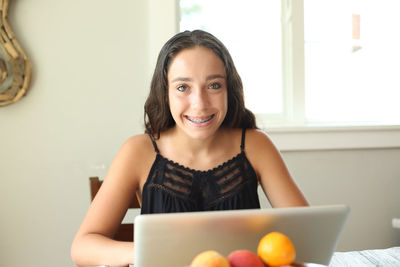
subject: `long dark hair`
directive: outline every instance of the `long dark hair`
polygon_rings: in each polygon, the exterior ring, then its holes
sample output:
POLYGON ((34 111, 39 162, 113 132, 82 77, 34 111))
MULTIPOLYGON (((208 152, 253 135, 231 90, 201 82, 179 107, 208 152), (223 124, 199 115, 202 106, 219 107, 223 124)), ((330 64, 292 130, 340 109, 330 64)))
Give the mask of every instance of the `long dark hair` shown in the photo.
POLYGON ((201 30, 196 30, 192 31, 185 31, 177 34, 167 41, 160 51, 151 83, 150 93, 144 105, 145 113, 144 121, 146 130, 144 131, 150 134, 157 138, 159 138, 161 132, 174 126, 175 122, 171 114, 168 99, 168 81, 167 77, 169 66, 172 60, 180 51, 197 46, 202 46, 210 49, 221 59, 224 64, 227 77, 228 101, 228 108, 227 113, 222 125, 234 128, 257 128, 254 113, 245 108, 242 81, 235 67, 232 59, 226 47, 216 37, 209 33, 201 30))

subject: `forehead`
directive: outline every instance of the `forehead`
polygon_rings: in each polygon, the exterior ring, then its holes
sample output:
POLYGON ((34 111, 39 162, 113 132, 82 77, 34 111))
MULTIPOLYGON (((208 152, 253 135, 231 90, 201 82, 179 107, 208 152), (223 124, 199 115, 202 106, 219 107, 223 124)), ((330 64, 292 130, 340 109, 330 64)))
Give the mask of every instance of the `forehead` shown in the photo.
POLYGON ((169 79, 176 75, 182 76, 180 75, 192 76, 203 75, 218 74, 226 76, 224 63, 222 61, 211 49, 201 46, 197 46, 192 48, 184 49, 177 54, 172 60, 169 67, 168 74, 169 79))

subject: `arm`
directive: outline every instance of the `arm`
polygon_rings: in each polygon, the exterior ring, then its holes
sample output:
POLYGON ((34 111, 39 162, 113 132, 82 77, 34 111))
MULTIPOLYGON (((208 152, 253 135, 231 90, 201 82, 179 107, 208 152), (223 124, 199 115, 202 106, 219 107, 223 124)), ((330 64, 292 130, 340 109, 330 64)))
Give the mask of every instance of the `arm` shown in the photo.
POLYGON ((126 266, 130 263, 134 263, 134 244, 131 242, 123 242, 112 240, 112 237, 118 228, 129 206, 129 205, 139 186, 140 176, 137 166, 143 166, 143 163, 138 165, 138 156, 140 144, 138 137, 133 137, 126 142, 121 148, 112 163, 101 187, 91 205, 76 235, 71 247, 71 256, 74 262, 79 266, 93 266, 97 265, 126 266))
POLYGON ((308 204, 302 193, 293 180, 279 152, 266 134, 258 130, 248 130, 246 136, 246 155, 253 166, 258 177, 263 190, 270 202, 272 207, 308 206, 308 204))

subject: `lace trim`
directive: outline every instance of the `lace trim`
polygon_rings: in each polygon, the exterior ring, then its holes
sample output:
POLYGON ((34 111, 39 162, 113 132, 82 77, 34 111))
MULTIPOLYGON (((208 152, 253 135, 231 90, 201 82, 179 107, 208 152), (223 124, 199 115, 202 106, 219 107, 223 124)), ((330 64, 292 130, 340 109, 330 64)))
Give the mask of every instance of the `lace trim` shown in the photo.
POLYGON ((195 170, 182 165, 166 158, 158 153, 147 182, 145 185, 149 189, 160 190, 171 196, 202 206, 206 209, 213 206, 217 203, 228 199, 244 190, 245 186, 252 183, 257 182, 254 170, 246 158, 244 150, 231 159, 210 170, 204 171, 195 170))
POLYGON ((151 183, 147 185, 150 189, 151 187, 155 189, 156 190, 161 190, 169 194, 170 195, 175 196, 175 197, 184 199, 193 203, 195 203, 195 200, 192 199, 188 196, 180 194, 173 189, 171 188, 166 188, 165 186, 158 184, 151 183))
POLYGON ((194 174, 201 174, 203 175, 211 173, 216 171, 235 161, 240 157, 244 155, 244 151, 241 151, 235 156, 214 168, 207 170, 204 171, 198 170, 193 169, 180 164, 161 155, 162 154, 157 154, 168 163, 176 167, 191 173, 194 174))

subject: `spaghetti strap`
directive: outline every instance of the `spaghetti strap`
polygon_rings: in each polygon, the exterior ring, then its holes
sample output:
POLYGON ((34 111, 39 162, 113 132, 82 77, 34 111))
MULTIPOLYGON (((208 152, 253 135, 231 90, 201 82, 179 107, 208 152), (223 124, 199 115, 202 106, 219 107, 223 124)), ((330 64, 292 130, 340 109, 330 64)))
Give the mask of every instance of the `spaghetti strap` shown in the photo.
POLYGON ((154 149, 157 154, 159 154, 159 151, 153 136, 149 133, 148 134, 152 142, 154 149))
POLYGON ((243 128, 242 131, 241 146, 240 144, 241 151, 244 151, 245 145, 245 138, 246 128, 243 128))

